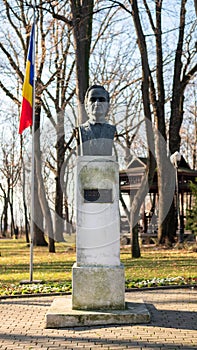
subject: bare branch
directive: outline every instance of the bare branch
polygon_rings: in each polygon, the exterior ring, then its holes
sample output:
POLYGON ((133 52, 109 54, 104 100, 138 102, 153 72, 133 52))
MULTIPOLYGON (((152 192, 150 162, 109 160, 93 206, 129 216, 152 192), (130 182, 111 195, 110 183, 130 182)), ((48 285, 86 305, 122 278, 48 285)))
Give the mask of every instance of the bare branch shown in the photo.
POLYGON ((0 86, 7 96, 12 100, 19 106, 20 106, 20 102, 11 92, 7 87, 6 89, 6 87, 2 82, 0 79, 0 86))

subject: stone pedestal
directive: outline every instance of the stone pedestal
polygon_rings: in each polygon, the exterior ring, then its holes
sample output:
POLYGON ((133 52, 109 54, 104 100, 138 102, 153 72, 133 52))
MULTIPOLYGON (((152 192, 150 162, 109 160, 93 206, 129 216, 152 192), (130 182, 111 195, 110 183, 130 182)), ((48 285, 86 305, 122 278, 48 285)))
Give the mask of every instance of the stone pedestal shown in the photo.
POLYGON ((57 297, 53 302, 50 308, 47 312, 46 317, 46 328, 59 328, 72 327, 81 326, 79 327, 89 326, 93 327, 98 325, 106 327, 106 325, 121 325, 126 324, 130 325, 133 324, 146 323, 150 322, 150 314, 143 301, 144 300, 136 299, 136 297, 134 301, 127 301, 124 310, 76 310, 72 308, 72 304, 71 297, 57 297))
POLYGON ((150 315, 143 301, 125 302, 125 290, 124 267, 120 262, 120 234, 119 211, 119 176, 118 165, 114 158, 110 156, 100 157, 84 156, 77 159, 76 183, 77 238, 76 243, 77 257, 72 269, 72 298, 61 298, 55 299, 46 316, 46 328, 56 328, 78 326, 88 326, 114 324, 127 324, 149 322, 150 315))
POLYGON ((118 165, 113 156, 102 157, 84 156, 78 158, 77 162, 76 181, 77 186, 76 191, 77 223, 77 238, 76 242, 77 260, 73 267, 72 276, 72 303, 73 309, 89 310, 98 309, 125 309, 124 292, 125 288, 124 273, 124 267, 120 263, 120 232, 119 209, 119 178, 118 165))
POLYGON ((76 225, 76 232, 77 266, 120 266, 120 231, 119 208, 119 171, 118 164, 112 156, 104 157, 83 156, 77 158, 76 177, 76 208, 77 212, 76 225))
POLYGON ((73 309, 90 310, 108 309, 112 309, 121 310, 125 308, 125 288, 124 269, 123 265, 115 267, 110 266, 96 267, 91 266, 87 267, 79 267, 75 264, 72 271, 73 274, 72 279, 73 283, 72 288, 72 303, 73 309))

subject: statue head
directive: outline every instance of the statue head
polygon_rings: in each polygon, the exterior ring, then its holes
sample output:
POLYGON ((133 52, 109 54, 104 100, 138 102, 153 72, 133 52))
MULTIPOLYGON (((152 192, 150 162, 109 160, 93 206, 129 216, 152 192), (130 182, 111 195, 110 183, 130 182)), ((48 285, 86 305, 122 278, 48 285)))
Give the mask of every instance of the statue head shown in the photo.
POLYGON ((106 121, 106 116, 108 112, 109 108, 109 103, 110 97, 109 99, 109 94, 105 89, 103 86, 98 85, 94 85, 90 87, 89 87, 86 93, 85 98, 85 108, 90 120, 96 122, 101 123, 105 123, 106 121))

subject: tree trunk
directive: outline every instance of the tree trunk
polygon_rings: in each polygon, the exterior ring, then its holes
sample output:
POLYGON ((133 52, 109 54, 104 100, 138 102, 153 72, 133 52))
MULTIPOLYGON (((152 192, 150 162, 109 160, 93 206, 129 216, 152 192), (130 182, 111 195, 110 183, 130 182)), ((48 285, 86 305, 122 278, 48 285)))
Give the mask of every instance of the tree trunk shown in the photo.
POLYGON ((175 241, 176 232, 177 228, 177 214, 175 209, 174 200, 173 201, 166 216, 163 221, 162 226, 162 230, 158 230, 158 243, 161 244, 165 244, 168 246, 172 246, 172 245, 175 241))
POLYGON ((132 257, 135 258, 139 258, 141 256, 140 249, 138 233, 138 224, 137 224, 133 227, 132 232, 132 257))
POLYGON ((63 169, 65 153, 65 145, 64 124, 64 116, 62 112, 59 112, 57 118, 57 141, 56 145, 57 161, 57 165, 56 186, 55 211, 55 239, 59 242, 64 241, 63 233, 64 229, 63 208, 63 194, 64 174, 63 169))
POLYGON ((29 223, 27 213, 27 206, 25 201, 23 201, 24 210, 25 222, 25 231, 26 243, 28 244, 30 243, 29 236, 29 223))
MULTIPOLYGON (((187 0, 182 0, 180 7, 180 23, 179 34, 176 52, 174 65, 173 86, 172 92, 171 113, 169 129, 169 147, 171 154, 172 154, 180 149, 180 141, 181 143, 180 130, 183 119, 183 114, 184 90, 188 81, 192 78, 192 74, 185 75, 182 68, 183 66, 182 61, 184 36, 185 24, 186 4, 187 0)), ((164 229, 166 232, 165 238, 161 233, 159 239, 160 243, 166 239, 168 244, 172 244, 175 240, 177 224, 177 214, 175 211, 174 201, 173 200, 170 210, 167 215, 164 221, 164 229)), ((173 189, 174 194, 175 185, 173 189)))
POLYGON ((39 199, 41 206, 42 211, 44 215, 46 228, 49 240, 49 252, 55 252, 54 236, 53 229, 53 224, 49 206, 48 205, 46 198, 43 180, 42 177, 41 168, 40 157, 37 157, 38 153, 39 153, 38 150, 34 153, 36 154, 36 173, 38 181, 38 189, 39 199))
POLYGON ((182 62, 183 42, 184 38, 185 20, 186 8, 185 8, 187 0, 181 0, 180 22, 179 35, 176 52, 174 66, 173 87, 172 96, 171 109, 171 113, 169 129, 169 146, 171 154, 172 154, 180 149, 180 140, 181 142, 180 133, 180 128, 182 123, 183 117, 183 93, 184 91, 181 86, 182 72, 182 62))
POLYGON ((162 42, 161 16, 162 6, 162 1, 158 2, 157 0, 155 9, 156 17, 156 26, 154 27, 156 46, 156 56, 157 64, 156 69, 157 91, 157 98, 155 88, 153 81, 151 79, 150 91, 151 89, 151 103, 152 103, 156 129, 155 136, 155 142, 157 165, 158 192, 159 194, 159 209, 158 232, 159 243, 166 241, 167 240, 170 242, 173 235, 172 231, 173 225, 167 223, 173 217, 169 210, 173 210, 171 204, 173 200, 173 196, 175 187, 175 179, 174 175, 173 168, 168 158, 167 153, 167 141, 165 119, 165 94, 163 74, 163 65, 162 42))
POLYGON ((130 229, 132 245, 131 247, 132 249, 131 254, 132 252, 132 257, 136 258, 140 257, 140 249, 138 235, 138 224, 140 209, 149 190, 154 175, 155 169, 155 161, 153 157, 151 155, 152 159, 148 159, 147 167, 140 186, 133 198, 130 195, 130 204, 131 202, 130 211, 130 229))
POLYGON ((76 91, 78 98, 78 102, 79 124, 80 124, 86 121, 87 117, 84 106, 84 101, 85 93, 89 85, 89 62, 90 50, 92 31, 92 24, 94 0, 83 0, 81 1, 71 0, 71 6, 73 26, 74 43, 75 47, 76 67, 76 91))
POLYGON ((34 184, 34 219, 33 217, 34 225, 34 245, 37 246, 48 246, 48 244, 45 238, 44 231, 43 221, 44 221, 43 217, 43 213, 41 208, 38 190, 38 183, 37 178, 36 171, 35 169, 34 184))
POLYGON ((124 210, 126 217, 128 221, 129 223, 130 221, 130 213, 125 202, 121 192, 120 190, 119 197, 120 201, 124 210))
POLYGON ((15 231, 15 224, 14 217, 13 208, 13 204, 12 200, 9 200, 10 211, 11 219, 11 235, 12 237, 15 231))
POLYGON ((40 158, 38 162, 38 157, 42 156, 41 155, 40 152, 40 120, 41 106, 38 99, 37 102, 35 113, 35 117, 34 134, 34 140, 33 138, 35 153, 37 150, 37 146, 39 151, 37 156, 34 154, 35 169, 34 170, 34 187, 33 191, 34 199, 34 219, 33 217, 34 225, 34 245, 39 246, 48 246, 48 244, 46 240, 45 240, 43 224, 43 212, 42 212, 40 200, 38 190, 38 182, 36 166, 36 156, 38 165, 41 160, 40 158))
POLYGON ((8 203, 7 196, 4 203, 3 214, 3 236, 6 237, 6 234, 8 230, 8 203))
POLYGON ((175 185, 175 179, 172 167, 167 156, 167 142, 165 120, 165 94, 163 74, 162 34, 161 25, 161 19, 162 1, 156 1, 155 4, 156 21, 153 20, 147 1, 145 0, 144 3, 150 22, 150 24, 155 35, 156 47, 156 72, 157 92, 155 86, 149 66, 148 57, 145 38, 143 32, 139 16, 139 10, 137 4, 137 0, 133 0, 132 5, 134 21, 138 38, 138 45, 141 53, 143 77, 143 87, 142 94, 145 112, 145 114, 151 121, 150 114, 150 106, 147 105, 151 103, 153 110, 155 126, 155 133, 154 137, 155 141, 156 156, 157 162, 158 190, 159 194, 159 222, 158 233, 159 241, 162 242, 166 240, 172 241, 174 236, 173 222, 170 223, 173 217, 172 213, 168 210, 173 210, 172 204, 175 185), (150 92, 150 102, 149 99, 149 90, 150 92))
POLYGON ((23 193, 23 204, 24 210, 25 226, 25 231, 26 243, 28 244, 30 243, 29 236, 29 225, 27 211, 26 199, 25 188, 25 180, 26 182, 25 175, 25 166, 23 161, 23 157, 22 160, 22 170, 23 174, 22 172, 23 179, 22 183, 23 193))
POLYGON ((159 162, 157 169, 161 168, 158 175, 158 186, 160 199, 159 200, 159 208, 158 231, 158 240, 159 244, 168 243, 166 244, 170 245, 174 242, 174 238, 176 234, 175 226, 174 205, 173 203, 175 187, 175 178, 174 169, 170 161, 164 153, 159 159, 161 162, 161 166, 159 162))
POLYGON ((70 220, 69 213, 68 201, 68 197, 66 195, 65 198, 64 203, 65 213, 66 229, 66 233, 70 235, 72 232, 72 221, 70 220))
POLYGON ((46 197, 44 184, 42 176, 41 156, 40 145, 40 131, 38 128, 34 134, 34 138, 35 158, 35 165, 36 175, 38 187, 38 195, 39 201, 44 218, 48 236, 49 240, 49 252, 55 252, 54 235, 53 228, 53 224, 50 210, 46 197))
POLYGON ((0 187, 3 193, 4 202, 3 211, 1 217, 1 229, 3 237, 6 237, 6 235, 8 228, 8 198, 6 194, 6 192, 2 186, 2 184, 0 184, 0 187))
MULTIPOLYGON (((135 27, 138 39, 138 44, 141 56, 142 70, 142 95, 144 111, 145 119, 147 140, 148 146, 148 159, 147 165, 146 172, 144 177, 140 188, 134 198, 131 210, 134 213, 131 213, 131 220, 130 224, 132 230, 137 224, 137 217, 139 214, 140 208, 149 189, 149 187, 152 182, 155 170, 155 157, 154 138, 152 126, 152 122, 150 104, 150 97, 149 93, 150 81, 150 70, 148 60, 148 56, 146 43, 141 24, 139 15, 139 11, 138 7, 137 0, 132 0, 132 13, 135 27)), ((136 234, 137 228, 135 228, 134 237, 136 234)), ((135 242, 139 242, 136 239, 135 242)))

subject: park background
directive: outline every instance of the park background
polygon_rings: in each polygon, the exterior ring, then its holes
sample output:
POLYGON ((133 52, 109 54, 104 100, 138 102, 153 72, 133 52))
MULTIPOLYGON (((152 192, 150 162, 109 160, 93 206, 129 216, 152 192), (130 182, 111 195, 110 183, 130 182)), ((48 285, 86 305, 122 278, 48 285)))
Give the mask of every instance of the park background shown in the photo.
MULTIPOLYGON (((74 171, 76 157, 75 140, 69 142, 75 127, 86 120, 83 103, 85 92, 88 86, 94 83, 104 85, 111 97, 109 120, 116 125, 119 136, 115 143, 115 153, 120 165, 120 170, 127 169, 134 159, 146 159, 145 171, 141 183, 151 185, 157 168, 158 193, 157 202, 157 248, 174 247, 177 243, 177 203, 174 194, 175 182, 171 183, 170 179, 175 179, 175 170, 170 161, 170 155, 178 151, 184 158, 191 170, 196 170, 197 162, 196 151, 197 120, 196 109, 196 21, 195 4, 194 0, 170 1, 81 1, 60 1, 54 2, 37 0, 33 3, 26 1, 4 1, 0 0, 1 32, 0 46, 1 58, 1 73, 0 77, 1 101, 0 118, 1 122, 0 185, 1 230, 2 240, 8 245, 1 248, 1 262, 5 252, 5 266, 10 265, 12 246, 20 262, 28 258, 28 253, 31 193, 31 154, 32 134, 29 128, 20 137, 18 131, 22 94, 22 89, 30 35, 35 9, 36 19, 35 61, 36 71, 35 94, 35 134, 37 167, 35 173, 35 207, 34 242, 38 255, 45 253, 51 264, 55 259, 55 255, 48 255, 48 251, 58 254, 59 248, 65 259, 68 243, 56 243, 68 241, 73 249, 75 228, 74 171), (14 240, 16 231, 19 227, 19 240, 14 240), (174 189, 170 193, 171 202, 167 195, 169 187, 174 189), (13 238, 11 243, 4 238, 13 238)), ((124 213, 128 221, 131 238, 131 247, 125 248, 128 257, 139 257, 145 253, 140 245, 138 220, 141 207, 145 200, 144 187, 142 184, 130 198, 123 201, 126 205, 124 213)), ((185 249, 193 262, 184 265, 188 271, 187 279, 196 277, 195 273, 189 269, 189 265, 196 266, 195 248, 186 242, 176 254, 181 255, 185 249)), ((188 209, 195 209, 195 196, 189 192, 185 206, 189 202, 188 209)), ((27 260, 25 266, 20 264, 21 274, 17 281, 25 274, 29 264, 27 260)), ((192 229, 195 234, 196 212, 193 211, 192 229)), ((175 277, 169 271, 157 277, 175 277)), ((16 280, 10 276, 9 283, 16 280)), ((53 280, 60 280, 57 275, 53 280)))

